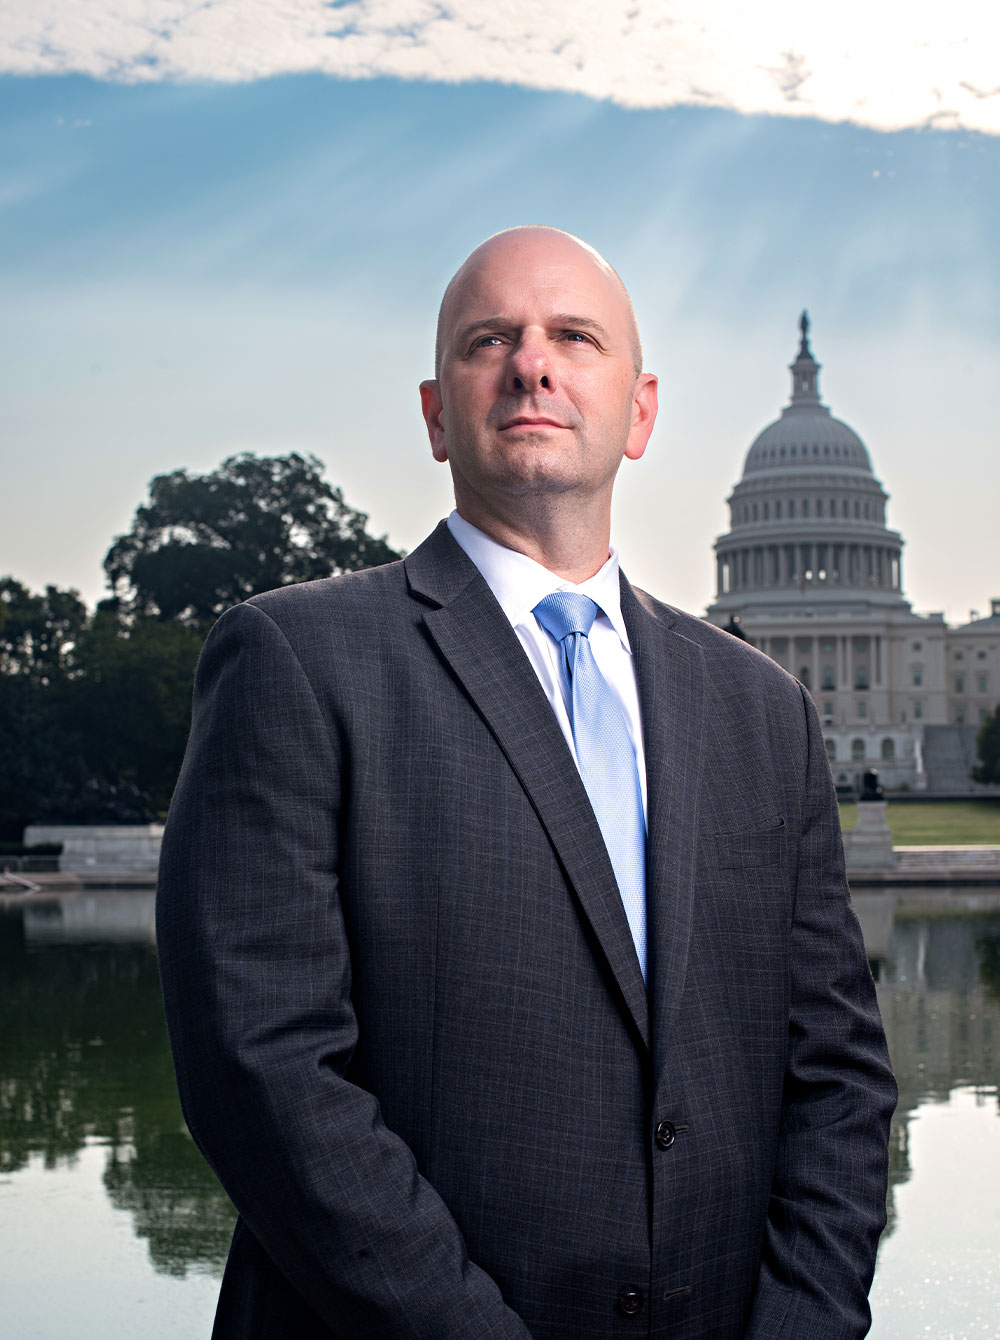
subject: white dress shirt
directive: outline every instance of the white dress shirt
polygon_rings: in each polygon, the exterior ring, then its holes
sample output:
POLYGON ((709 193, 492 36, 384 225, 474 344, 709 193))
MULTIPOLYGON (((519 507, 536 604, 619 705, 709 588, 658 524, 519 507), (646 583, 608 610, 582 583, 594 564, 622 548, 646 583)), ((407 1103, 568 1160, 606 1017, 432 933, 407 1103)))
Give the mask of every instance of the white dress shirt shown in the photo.
POLYGON ((618 555, 612 547, 607 561, 595 575, 578 586, 554 574, 529 557, 503 546, 453 511, 446 521, 452 536, 479 570, 515 631, 551 705, 571 751, 576 760, 570 713, 568 680, 563 667, 563 653, 558 643, 540 624, 532 611, 539 601, 551 593, 567 591, 589 596, 599 607, 589 638, 595 661, 621 707, 635 751, 644 813, 648 820, 646 771, 637 683, 627 630, 621 613, 618 555))

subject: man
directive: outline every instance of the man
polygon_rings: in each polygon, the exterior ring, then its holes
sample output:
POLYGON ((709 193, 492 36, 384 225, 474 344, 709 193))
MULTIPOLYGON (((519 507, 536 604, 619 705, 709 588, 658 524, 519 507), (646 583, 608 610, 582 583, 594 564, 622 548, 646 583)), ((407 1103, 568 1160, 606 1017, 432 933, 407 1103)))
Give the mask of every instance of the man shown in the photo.
POLYGON ((690 1340, 848 1340, 868 1330, 867 1291, 885 1211, 887 1130, 895 1095, 861 937, 847 896, 836 807, 817 716, 802 686, 747 645, 630 587, 609 548, 610 493, 621 461, 642 456, 656 415, 656 379, 644 372, 631 306, 617 276, 591 248, 556 229, 503 232, 474 251, 448 287, 440 312, 437 377, 420 388, 433 454, 451 467, 458 509, 403 563, 256 596, 218 621, 200 662, 191 740, 165 834, 158 930, 168 1016, 187 1122, 240 1212, 216 1317, 216 1337, 596 1340, 640 1335, 690 1340))

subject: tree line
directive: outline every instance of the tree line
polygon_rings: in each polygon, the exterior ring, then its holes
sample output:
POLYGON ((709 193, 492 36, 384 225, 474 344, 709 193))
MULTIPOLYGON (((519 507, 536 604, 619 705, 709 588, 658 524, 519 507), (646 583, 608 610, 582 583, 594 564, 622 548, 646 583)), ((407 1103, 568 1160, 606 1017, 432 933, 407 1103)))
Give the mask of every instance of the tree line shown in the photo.
POLYGON ((347 505, 340 490, 323 479, 320 460, 299 454, 262 458, 244 452, 203 476, 180 470, 154 478, 128 532, 113 539, 103 563, 110 594, 91 612, 76 591, 49 586, 37 595, 12 576, 0 577, 0 841, 17 842, 28 823, 140 823, 164 816, 187 742, 194 670, 201 645, 213 621, 227 608, 259 591, 384 563, 401 557, 386 541, 367 532, 367 515, 347 505))

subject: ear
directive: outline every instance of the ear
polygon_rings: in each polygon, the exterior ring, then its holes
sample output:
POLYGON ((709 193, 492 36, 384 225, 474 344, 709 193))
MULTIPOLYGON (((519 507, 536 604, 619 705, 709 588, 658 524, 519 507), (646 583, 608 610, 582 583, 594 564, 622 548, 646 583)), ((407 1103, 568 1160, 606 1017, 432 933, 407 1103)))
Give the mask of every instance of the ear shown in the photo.
POLYGON ((435 379, 420 382, 421 407, 435 460, 444 462, 448 460, 445 439, 445 431, 442 419, 442 403, 439 382, 435 379))
POLYGON ((632 414, 631 424, 624 454, 628 459, 637 460, 643 455, 655 422, 658 406, 658 380, 654 374, 643 373, 638 376, 633 393, 632 414))

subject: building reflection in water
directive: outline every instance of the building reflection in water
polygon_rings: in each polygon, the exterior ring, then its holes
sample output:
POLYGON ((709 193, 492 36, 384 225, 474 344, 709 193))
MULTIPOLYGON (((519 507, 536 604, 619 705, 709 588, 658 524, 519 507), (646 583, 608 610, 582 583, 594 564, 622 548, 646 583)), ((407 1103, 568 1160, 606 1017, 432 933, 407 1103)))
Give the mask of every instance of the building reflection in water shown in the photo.
POLYGON ((993 894, 952 893, 947 903, 929 901, 927 895, 858 894, 855 900, 865 933, 900 1096, 894 1121, 890 1163, 890 1189, 886 1237, 895 1227, 894 1188, 911 1178, 908 1133, 912 1116, 922 1105, 946 1102, 954 1089, 972 1089, 1000 1115, 997 1092, 1000 1081, 1000 1061, 996 1046, 1000 1036, 1000 902, 993 894))
MULTIPOLYGON (((162 1011, 152 931, 153 895, 110 892, 70 896, 0 908, 0 1173, 13 1175, 38 1158, 47 1168, 72 1166, 83 1146, 97 1143, 107 1148, 104 1187, 112 1204, 130 1214, 135 1234, 147 1242, 152 1266, 163 1274, 182 1277, 191 1272, 221 1274, 234 1218, 232 1207, 185 1130, 177 1100, 162 1011)), ((993 1039, 1000 1036, 1000 906, 1000 897, 952 895, 945 907, 928 905, 927 896, 857 893, 855 900, 863 925, 900 1089, 900 1105, 894 1122, 888 1235, 895 1226, 893 1190, 912 1176, 908 1138, 911 1115, 923 1104, 945 1101, 954 1089, 971 1087, 996 1109, 999 1065, 993 1039)), ((23 1227, 44 1241, 44 1221, 23 1227)))

